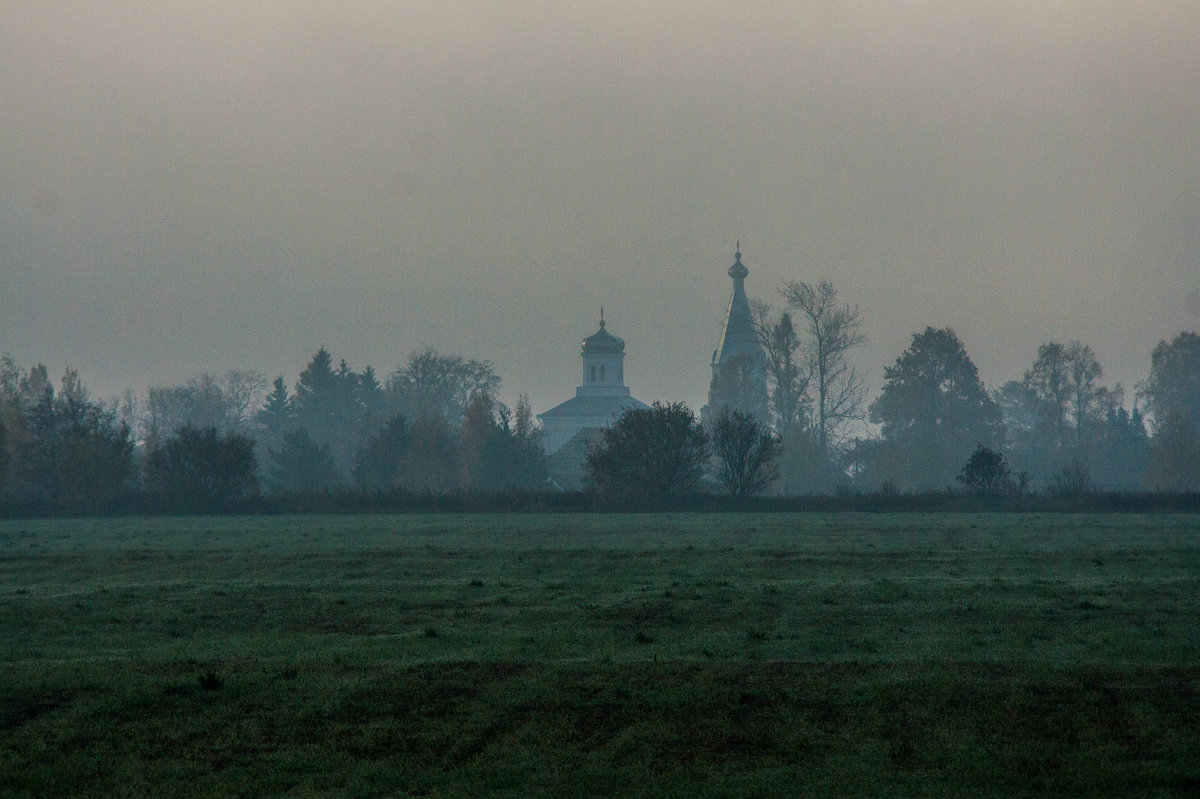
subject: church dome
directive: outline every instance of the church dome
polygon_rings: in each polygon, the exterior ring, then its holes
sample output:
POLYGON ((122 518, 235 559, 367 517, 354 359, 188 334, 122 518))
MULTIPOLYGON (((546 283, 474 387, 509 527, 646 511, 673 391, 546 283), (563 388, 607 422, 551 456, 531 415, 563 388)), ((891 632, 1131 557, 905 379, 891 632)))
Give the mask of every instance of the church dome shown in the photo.
POLYGON ((625 344, 623 339, 608 333, 602 313, 600 323, 600 328, 597 332, 582 341, 582 351, 584 355, 595 354, 616 354, 623 353, 625 344))
POLYGON ((728 271, 729 276, 735 280, 743 279, 748 276, 748 269, 741 263, 740 242, 739 243, 738 250, 735 254, 735 261, 728 271))

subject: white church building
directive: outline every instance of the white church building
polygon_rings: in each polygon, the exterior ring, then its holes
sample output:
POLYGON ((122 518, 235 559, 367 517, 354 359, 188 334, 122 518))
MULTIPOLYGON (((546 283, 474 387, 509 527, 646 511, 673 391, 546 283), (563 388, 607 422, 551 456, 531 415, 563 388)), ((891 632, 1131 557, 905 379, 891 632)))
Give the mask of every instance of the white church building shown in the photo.
POLYGON ((644 408, 649 406, 632 396, 624 381, 625 341, 607 331, 602 308, 599 330, 581 342, 583 377, 574 397, 538 415, 542 425, 542 438, 551 477, 563 488, 569 490, 579 488, 587 445, 599 439, 600 431, 612 424, 627 408, 644 408))
MULTIPOLYGON (((649 407, 632 396, 624 378, 625 341, 607 331, 602 307, 598 331, 581 342, 583 377, 574 397, 538 415, 542 428, 542 438, 551 480, 563 490, 576 490, 582 487, 582 478, 588 445, 599 442, 603 430, 610 425, 627 409, 649 407)), ((739 241, 733 264, 726 271, 732 282, 732 291, 719 341, 711 361, 712 378, 707 403, 701 411, 701 420, 710 421, 724 406, 749 412, 765 420, 767 411, 766 358, 759 344, 745 287, 748 270, 742 263, 739 241)))

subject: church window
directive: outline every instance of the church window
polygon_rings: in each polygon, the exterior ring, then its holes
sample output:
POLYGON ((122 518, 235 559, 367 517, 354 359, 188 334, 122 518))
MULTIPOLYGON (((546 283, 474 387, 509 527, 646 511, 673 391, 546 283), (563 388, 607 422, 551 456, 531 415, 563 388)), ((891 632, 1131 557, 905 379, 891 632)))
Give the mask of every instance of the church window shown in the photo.
POLYGON ((600 382, 604 382, 606 378, 605 371, 605 365, 601 364, 599 367, 599 378, 600 382))
POLYGON ((596 382, 596 367, 593 363, 590 368, 590 382, 596 382))

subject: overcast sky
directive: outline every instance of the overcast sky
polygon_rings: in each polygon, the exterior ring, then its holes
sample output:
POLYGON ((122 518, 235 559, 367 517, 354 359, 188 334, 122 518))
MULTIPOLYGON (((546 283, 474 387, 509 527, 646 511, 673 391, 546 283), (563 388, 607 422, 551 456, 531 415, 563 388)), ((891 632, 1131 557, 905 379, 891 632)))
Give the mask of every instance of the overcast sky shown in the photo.
POLYGON ((751 297, 777 302, 782 281, 829 279, 863 314, 868 342, 854 357, 876 393, 888 366, 925 325, 955 327, 990 388, 1023 374, 1043 341, 1080 339, 1094 348, 1111 383, 1143 380, 1154 344, 1200 324, 1200 2, 884 2, 379 3, 255 2, 40 3, 0 2, 0 347, 22 364, 74 365, 101 396, 179 382, 196 373, 248 368, 294 381, 317 347, 385 374, 423 345, 496 363, 506 401, 528 392, 537 412, 570 397, 581 376, 578 347, 604 307, 611 331, 627 340, 626 378, 637 398, 703 402, 730 284, 726 272, 740 237, 751 297))

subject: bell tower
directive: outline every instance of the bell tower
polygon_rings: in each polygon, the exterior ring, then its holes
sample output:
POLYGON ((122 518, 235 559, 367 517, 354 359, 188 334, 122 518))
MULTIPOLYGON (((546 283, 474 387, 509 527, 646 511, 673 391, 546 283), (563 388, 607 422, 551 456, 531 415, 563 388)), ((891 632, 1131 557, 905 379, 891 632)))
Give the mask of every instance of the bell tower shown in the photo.
POLYGON ((764 422, 767 418, 766 358, 759 343, 744 282, 750 271, 741 263, 740 240, 735 253, 735 261, 726 272, 732 280, 732 292, 718 345, 713 354, 711 364, 712 374, 707 405, 701 410, 701 418, 706 421, 716 416, 722 406, 751 413, 764 422))
POLYGON ((583 340, 581 347, 581 355, 583 363, 583 382, 577 389, 577 396, 609 396, 626 397, 631 394, 624 382, 623 368, 624 352, 624 340, 607 332, 603 308, 600 309, 599 331, 583 340))

